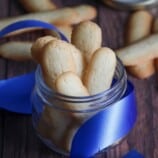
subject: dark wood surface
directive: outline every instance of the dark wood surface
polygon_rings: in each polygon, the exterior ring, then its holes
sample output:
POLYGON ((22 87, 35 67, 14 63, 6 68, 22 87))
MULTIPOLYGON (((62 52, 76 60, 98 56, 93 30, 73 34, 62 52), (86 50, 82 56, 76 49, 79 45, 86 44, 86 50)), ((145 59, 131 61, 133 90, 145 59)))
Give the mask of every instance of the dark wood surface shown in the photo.
MULTIPOLYGON (((129 76, 129 79, 132 80, 135 86, 138 108, 138 117, 136 125, 127 138, 122 141, 119 145, 109 150, 107 154, 109 158, 119 158, 131 149, 136 149, 140 152, 147 158, 158 158, 158 93, 158 80, 157 75, 154 75, 148 79, 144 80, 138 80, 133 78, 129 76)), ((64 157, 50 150, 42 144, 36 136, 33 130, 31 120, 31 116, 22 115, 0 110, 0 158, 53 158, 64 157)), ((93 0, 54 0, 55 3, 60 7, 68 6, 73 5, 77 5, 85 3, 91 4, 97 7, 98 13, 98 17, 94 20, 101 26, 103 33, 103 46, 107 46, 113 48, 111 49, 116 49, 124 45, 124 31, 127 18, 130 12, 126 11, 117 11, 109 8, 104 5, 101 1, 93 0)), ((32 62, 24 62, 20 63, 3 59, 0 59, 0 79, 10 78, 10 77, 25 73, 35 69, 35 64, 32 62)), ((20 4, 15 0, 0 0, 0 18, 3 18, 18 15, 26 13, 25 12, 20 4)), ((13 38, 9 38, 5 41, 17 39, 28 40, 32 40, 35 35, 31 33, 16 37, 13 38)), ((155 17, 158 16, 157 8, 150 10, 155 17)), ((96 157, 105 158, 105 153, 104 153, 96 157)))

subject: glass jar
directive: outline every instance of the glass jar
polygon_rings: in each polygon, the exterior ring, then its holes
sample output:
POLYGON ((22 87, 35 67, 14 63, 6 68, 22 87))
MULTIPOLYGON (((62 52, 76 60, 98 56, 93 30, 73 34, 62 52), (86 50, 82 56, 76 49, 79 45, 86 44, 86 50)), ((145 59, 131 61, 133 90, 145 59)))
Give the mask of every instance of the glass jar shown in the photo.
POLYGON ((102 0, 104 3, 108 5, 117 9, 130 10, 144 9, 150 7, 156 7, 158 5, 158 1, 156 0, 102 0))
POLYGON ((115 74, 111 88, 107 90, 92 96, 79 97, 69 96, 63 95, 56 92, 49 88, 45 83, 43 79, 41 69, 38 65, 35 75, 35 85, 34 90, 32 96, 33 111, 32 116, 33 122, 33 126, 37 133, 40 139, 50 148, 60 153, 67 155, 70 151, 72 140, 76 132, 84 122, 90 118, 98 112, 104 109, 108 106, 110 106, 117 102, 122 97, 126 90, 127 84, 127 80, 126 73, 122 64, 118 58, 115 74), (64 106, 66 105, 72 105, 70 106, 64 106))

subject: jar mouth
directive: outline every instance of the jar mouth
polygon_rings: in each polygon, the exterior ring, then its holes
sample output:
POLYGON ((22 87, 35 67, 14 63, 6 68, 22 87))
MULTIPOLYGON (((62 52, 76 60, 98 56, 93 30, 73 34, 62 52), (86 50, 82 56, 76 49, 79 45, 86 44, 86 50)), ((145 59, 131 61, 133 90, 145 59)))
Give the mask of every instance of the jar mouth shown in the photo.
POLYGON ((107 106, 115 102, 120 99, 123 95, 126 89, 127 79, 126 73, 123 65, 119 58, 117 58, 117 64, 114 77, 114 82, 110 88, 106 90, 101 92, 94 95, 86 96, 70 96, 59 93, 49 88, 44 81, 42 74, 41 67, 38 65, 35 75, 36 84, 39 86, 36 86, 38 94, 38 95, 43 96, 47 96, 45 97, 44 97, 44 101, 48 104, 49 104, 48 100, 50 100, 47 98, 52 98, 56 100, 73 103, 90 103, 99 101, 101 98, 105 98, 104 102, 101 103, 107 106))
POLYGON ((117 9, 128 10, 145 9, 143 8, 149 7, 153 7, 158 4, 158 1, 156 0, 103 0, 104 3, 108 5, 117 9))

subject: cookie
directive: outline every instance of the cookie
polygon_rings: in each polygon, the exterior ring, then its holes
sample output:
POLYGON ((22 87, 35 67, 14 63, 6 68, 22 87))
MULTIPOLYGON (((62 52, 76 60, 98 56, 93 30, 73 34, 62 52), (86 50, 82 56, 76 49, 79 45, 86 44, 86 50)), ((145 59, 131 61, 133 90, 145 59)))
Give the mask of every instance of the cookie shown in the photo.
POLYGON ((76 69, 72 54, 73 50, 74 52, 74 47, 70 44, 61 40, 54 40, 49 42, 44 46, 42 55, 39 60, 41 61, 41 65, 44 78, 46 82, 49 87, 54 89, 54 83, 58 76, 63 73, 68 71, 72 71, 72 72, 76 73, 76 69))
POLYGON ((52 10, 57 8, 55 4, 50 0, 39 0, 41 1, 37 0, 19 0, 20 2, 27 11, 32 12, 38 12, 52 10))
POLYGON ((40 63, 41 53, 43 53, 43 48, 49 41, 57 39, 51 36, 43 36, 45 37, 41 37, 36 40, 33 44, 31 50, 31 54, 34 60, 38 63, 40 63))
POLYGON ((102 47, 97 50, 96 51, 92 57, 85 73, 84 79, 84 83, 87 88, 90 95, 93 95, 104 91, 110 88, 114 75, 117 61, 116 58, 115 54, 111 49, 106 47, 102 47))
POLYGON ((28 41, 23 42, 19 41, 10 41, 12 42, 8 42, 4 44, 1 44, 0 47, 0 56, 7 59, 18 61, 23 61, 30 60, 32 59, 31 52, 32 42, 26 42, 28 41))
POLYGON ((89 62, 93 54, 97 49, 101 47, 102 40, 102 36, 101 29, 96 23, 89 21, 84 21, 86 22, 82 22, 75 27, 72 32, 72 37, 71 42, 82 52, 84 57, 85 57, 86 61, 89 62))

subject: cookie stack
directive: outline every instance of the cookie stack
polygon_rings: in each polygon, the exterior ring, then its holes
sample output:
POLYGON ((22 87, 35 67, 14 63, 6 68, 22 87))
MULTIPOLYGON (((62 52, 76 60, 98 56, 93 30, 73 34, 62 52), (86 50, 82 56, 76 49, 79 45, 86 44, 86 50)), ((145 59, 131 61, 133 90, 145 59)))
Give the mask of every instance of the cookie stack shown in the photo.
MULTIPOLYGON (((115 72, 116 64, 117 60, 114 52, 109 48, 105 47, 101 47, 102 40, 102 36, 101 29, 96 23, 90 21, 86 21, 80 23, 73 29, 71 39, 71 43, 68 43, 59 39, 49 36, 45 36, 40 38, 36 40, 32 47, 32 56, 36 62, 40 65, 42 72, 43 78, 47 86, 54 91, 60 94, 72 97, 83 97, 95 95, 104 91, 110 88, 113 78, 115 72)), ((79 113, 75 112, 66 113, 49 106, 44 105, 44 109, 41 120, 39 123, 39 130, 42 135, 52 141, 57 146, 67 151, 70 150, 73 137, 78 129, 89 116, 83 113, 79 113), (43 124, 47 124, 49 128, 49 133, 43 124)), ((59 106, 70 111, 84 111, 92 106, 87 102, 81 104, 80 102, 69 102, 63 101, 59 106)))

